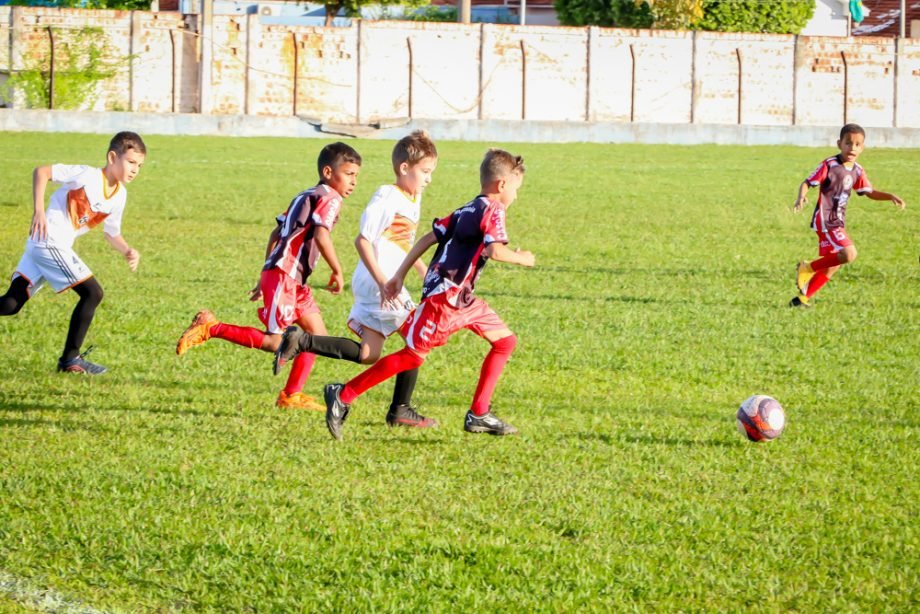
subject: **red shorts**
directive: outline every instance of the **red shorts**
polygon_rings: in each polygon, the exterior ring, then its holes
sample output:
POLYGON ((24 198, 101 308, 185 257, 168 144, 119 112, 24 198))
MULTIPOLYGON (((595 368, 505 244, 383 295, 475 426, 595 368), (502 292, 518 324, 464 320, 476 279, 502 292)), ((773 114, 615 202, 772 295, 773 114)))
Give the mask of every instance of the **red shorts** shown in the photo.
POLYGON ((819 256, 823 256, 838 252, 849 246, 853 245, 844 228, 834 228, 827 231, 816 231, 819 242, 819 256))
POLYGON ((507 326, 485 301, 478 298, 469 306, 460 308, 451 305, 444 294, 438 294, 423 300, 420 304, 409 316, 400 329, 408 347, 418 353, 425 354, 434 348, 446 344, 450 336, 461 329, 467 329, 482 337, 487 331, 506 329, 507 326))
POLYGON ((288 327, 303 316, 321 312, 314 299, 311 288, 306 285, 301 285, 277 268, 261 272, 260 285, 264 307, 258 308, 258 317, 265 326, 268 333, 276 334, 281 333, 288 327))

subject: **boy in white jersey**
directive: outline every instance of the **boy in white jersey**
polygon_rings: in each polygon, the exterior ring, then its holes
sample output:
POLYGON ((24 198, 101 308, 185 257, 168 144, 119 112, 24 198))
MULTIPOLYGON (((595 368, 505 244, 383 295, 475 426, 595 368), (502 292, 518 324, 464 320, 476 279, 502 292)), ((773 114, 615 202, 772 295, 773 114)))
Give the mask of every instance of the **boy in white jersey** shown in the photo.
POLYGON ((811 298, 825 285, 842 266, 855 260, 857 252, 845 229, 845 220, 848 201, 852 190, 873 200, 892 201, 900 210, 905 207, 904 201, 896 195, 873 188, 864 169, 856 161, 864 149, 865 130, 857 124, 848 124, 842 127, 837 145, 840 153, 824 160, 800 186, 794 209, 796 213, 805 206, 808 189, 819 186, 819 195, 811 220, 811 229, 816 232, 819 243, 819 258, 810 262, 798 262, 796 285, 799 293, 789 303, 789 307, 809 307, 811 298))
MULTIPOLYGON (((392 154, 392 164, 396 179, 395 184, 382 185, 372 197, 362 215, 359 233, 354 242, 360 259, 352 278, 353 306, 348 318, 348 326, 361 340, 360 344, 348 338, 313 335, 295 327, 288 328, 276 353, 274 372, 278 374, 282 365, 302 352, 364 364, 373 364, 380 358, 385 340, 402 326, 414 307, 409 293, 404 287, 396 299, 386 300, 383 293, 384 286, 396 271, 413 245, 419 220, 422 191, 429 185, 437 163, 437 149, 429 135, 420 129, 396 142, 392 154)), ((436 421, 418 414, 409 404, 419 371, 415 369, 397 376, 392 402, 386 418, 388 424, 424 428, 436 426, 436 421)), ((422 278, 425 274, 426 266, 419 260, 413 266, 422 278)))
POLYGON ((121 234, 121 222, 127 196, 125 185, 136 179, 146 156, 146 147, 140 136, 132 132, 120 132, 111 139, 107 153, 105 167, 57 164, 37 167, 33 172, 33 218, 24 253, 17 266, 7 291, 0 299, 0 315, 14 315, 47 282, 58 294, 72 288, 80 297, 73 311, 63 351, 57 366, 58 371, 96 375, 107 372, 106 367, 86 361, 80 350, 97 308, 103 297, 103 288, 73 249, 74 241, 99 223, 103 224, 105 238, 114 249, 123 255, 132 271, 136 271, 140 257, 139 252, 129 246, 121 234), (46 212, 44 202, 46 186, 51 181, 62 184, 52 195, 46 212))

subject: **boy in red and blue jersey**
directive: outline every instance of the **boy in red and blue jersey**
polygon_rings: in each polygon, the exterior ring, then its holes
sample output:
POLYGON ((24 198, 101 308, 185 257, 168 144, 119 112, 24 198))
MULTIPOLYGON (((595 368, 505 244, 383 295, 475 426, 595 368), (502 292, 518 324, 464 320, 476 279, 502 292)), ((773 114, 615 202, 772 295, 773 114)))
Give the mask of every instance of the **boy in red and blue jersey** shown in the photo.
POLYGON ((837 145, 841 153, 824 160, 800 186, 794 209, 797 213, 804 207, 808 190, 813 187, 820 187, 818 199, 811 220, 811 228, 817 233, 819 244, 819 258, 810 262, 798 262, 796 285, 800 293, 789 302, 790 307, 809 307, 811 298, 819 291, 842 266, 854 261, 857 255, 856 249, 845 230, 846 209, 852 190, 873 200, 892 201, 900 210, 905 207, 904 201, 896 195, 878 190, 873 188, 863 167, 856 162, 864 148, 865 130, 857 124, 848 124, 842 127, 837 145))
POLYGON ((492 346, 483 363, 478 383, 464 426, 466 432, 505 435, 516 433, 516 428, 491 413, 491 398, 502 371, 516 345, 516 336, 486 302, 474 295, 475 284, 489 259, 530 267, 535 265, 535 257, 530 251, 510 250, 505 224, 506 209, 515 201, 525 170, 522 158, 498 149, 490 149, 480 167, 481 194, 446 217, 434 221, 432 229, 415 244, 385 287, 387 300, 399 296, 406 275, 416 261, 434 244, 437 248, 426 275, 420 303, 400 329, 407 347, 385 357, 345 384, 329 384, 324 389, 327 427, 335 439, 341 439, 343 424, 350 410, 350 404, 368 389, 399 373, 420 367, 431 350, 446 343, 450 336, 465 328, 487 340, 492 346))
MULTIPOLYGON (((259 283, 249 294, 252 301, 263 300, 263 307, 258 310, 258 316, 266 331, 221 322, 208 310, 200 310, 178 341, 176 351, 179 356, 212 338, 223 339, 242 346, 273 353, 279 348, 283 331, 293 323, 315 335, 327 335, 326 327, 307 281, 322 256, 333 273, 325 289, 338 295, 343 287, 343 274, 331 237, 345 199, 354 191, 362 160, 358 152, 345 143, 337 142, 324 147, 318 157, 319 184, 296 195, 284 213, 276 217, 277 225, 270 235, 259 283)), ((276 405, 283 408, 322 410, 324 406, 301 391, 316 361, 316 354, 303 352, 294 360, 286 385, 277 398, 276 405)))

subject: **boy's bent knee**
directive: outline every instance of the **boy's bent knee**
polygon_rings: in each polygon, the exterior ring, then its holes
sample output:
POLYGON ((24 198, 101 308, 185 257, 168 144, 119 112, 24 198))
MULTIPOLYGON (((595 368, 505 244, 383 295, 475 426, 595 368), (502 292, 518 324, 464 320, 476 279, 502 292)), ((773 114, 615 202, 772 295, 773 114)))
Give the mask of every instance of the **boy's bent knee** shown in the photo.
POLYGON ((496 352, 511 354, 515 349, 517 342, 517 337, 512 333, 511 335, 504 337, 492 342, 492 347, 496 352))
POLYGON ((850 263, 854 261, 857 257, 857 249, 853 246, 846 246, 838 255, 838 260, 842 263, 850 263))

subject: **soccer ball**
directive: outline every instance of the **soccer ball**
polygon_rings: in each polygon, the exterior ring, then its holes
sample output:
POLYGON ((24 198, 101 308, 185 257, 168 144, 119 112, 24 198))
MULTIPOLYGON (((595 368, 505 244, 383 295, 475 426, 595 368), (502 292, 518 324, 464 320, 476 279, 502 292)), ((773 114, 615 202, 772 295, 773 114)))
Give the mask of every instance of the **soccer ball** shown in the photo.
POLYGON ((765 395, 754 395, 745 400, 738 409, 736 416, 738 430, 752 441, 756 442, 773 440, 779 437, 783 432, 786 422, 785 412, 779 402, 773 398, 765 395))

